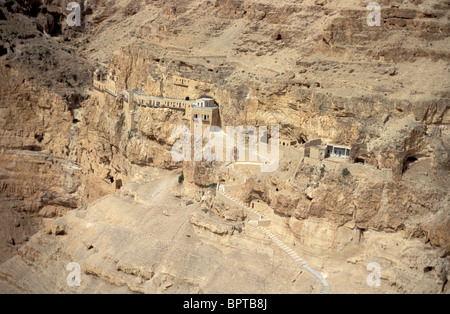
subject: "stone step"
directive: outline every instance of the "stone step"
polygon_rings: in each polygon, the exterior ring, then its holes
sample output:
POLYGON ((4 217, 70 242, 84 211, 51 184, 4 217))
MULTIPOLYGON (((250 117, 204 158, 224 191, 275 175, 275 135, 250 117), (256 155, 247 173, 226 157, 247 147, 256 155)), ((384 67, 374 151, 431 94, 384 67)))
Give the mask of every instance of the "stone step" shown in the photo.
POLYGON ((299 263, 303 268, 307 270, 315 276, 324 285, 320 293, 323 294, 328 294, 330 287, 328 282, 324 279, 322 275, 307 265, 307 263, 297 255, 297 253, 290 248, 280 240, 268 230, 260 226, 255 227, 262 232, 270 238, 275 244, 289 255, 294 261, 299 263))

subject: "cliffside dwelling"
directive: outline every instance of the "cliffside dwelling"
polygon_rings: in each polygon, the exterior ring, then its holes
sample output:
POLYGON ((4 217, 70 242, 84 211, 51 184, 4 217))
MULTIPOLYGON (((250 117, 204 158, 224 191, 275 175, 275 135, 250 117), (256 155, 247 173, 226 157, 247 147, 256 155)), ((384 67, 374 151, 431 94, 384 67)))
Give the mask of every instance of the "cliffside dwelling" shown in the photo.
MULTIPOLYGON (((191 132, 194 132, 194 126, 196 122, 201 122, 203 131, 208 127, 220 125, 220 119, 219 108, 214 99, 210 98, 203 98, 192 100, 188 97, 181 99, 148 95, 142 93, 134 90, 125 90, 121 92, 124 105, 124 110, 126 125, 129 131, 135 127, 132 115, 136 106, 156 108, 164 108, 183 111, 187 120, 189 121, 191 132)), ((119 93, 116 84, 119 78, 116 74, 114 70, 109 72, 105 77, 104 73, 100 70, 95 70, 94 75, 93 84, 95 89, 101 92, 106 92, 113 96, 117 97, 119 93)), ((181 86, 188 86, 192 81, 188 79, 179 77, 174 77, 173 84, 181 86)))
MULTIPOLYGON (((299 145, 298 150, 300 150, 303 157, 314 159, 322 160, 328 158, 338 158, 347 159, 350 157, 351 149, 350 147, 332 144, 324 144, 321 139, 317 139, 301 145, 299 145)), ((288 144, 284 140, 280 140, 280 146, 293 146, 288 144)))
POLYGON ((190 106, 190 111, 189 115, 187 110, 186 115, 191 117, 190 120, 190 124, 191 132, 195 131, 194 130, 194 124, 200 121, 202 122, 202 128, 203 130, 208 127, 215 126, 220 126, 219 112, 219 108, 215 102, 212 98, 201 98, 194 101, 194 105, 190 106))
POLYGON ((350 158, 351 148, 343 146, 334 145, 332 144, 328 144, 326 148, 325 158, 334 157, 350 158))
POLYGON ((94 73, 93 84, 95 89, 102 92, 106 92, 113 96, 117 97, 118 95, 118 90, 116 86, 116 84, 119 78, 116 74, 114 70, 109 72, 105 75, 101 70, 97 69, 94 73))
POLYGON ((297 142, 292 140, 280 138, 279 143, 280 141, 280 146, 290 147, 295 145, 296 143, 297 145, 297 142))
POLYGON ((173 84, 176 85, 184 87, 189 87, 191 84, 191 80, 186 78, 175 76, 173 78, 173 84))

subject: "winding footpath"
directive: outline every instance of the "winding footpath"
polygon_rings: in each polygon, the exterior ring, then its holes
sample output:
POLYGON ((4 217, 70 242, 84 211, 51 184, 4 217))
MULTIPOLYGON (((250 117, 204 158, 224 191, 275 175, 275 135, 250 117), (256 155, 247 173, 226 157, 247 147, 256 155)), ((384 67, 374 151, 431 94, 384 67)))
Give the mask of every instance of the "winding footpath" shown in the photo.
MULTIPOLYGON (((217 192, 232 202, 245 210, 250 213, 257 216, 259 220, 253 220, 247 219, 246 224, 251 226, 264 233, 267 237, 271 239, 273 243, 292 258, 293 260, 301 265, 301 267, 310 272, 313 276, 317 278, 323 286, 321 290, 320 294, 328 294, 330 290, 330 285, 323 275, 314 269, 310 266, 302 259, 289 247, 285 243, 280 240, 269 230, 263 227, 263 225, 267 226, 270 225, 271 220, 265 217, 260 213, 252 208, 245 205, 240 201, 235 199, 231 196, 225 192, 227 186, 218 184, 217 188, 217 192), (223 188, 223 191, 220 189, 223 188)), ((227 168, 231 168, 232 172, 244 180, 244 185, 247 181, 247 178, 236 169, 235 169, 233 161, 224 166, 227 168)), ((222 131, 228 145, 229 138, 227 134, 222 131)), ((266 160, 263 157, 258 155, 262 160, 266 160)), ((234 145, 234 140, 232 142, 234 145)))
POLYGON ((220 191, 221 187, 227 188, 223 185, 221 186, 219 184, 216 191, 235 204, 243 208, 247 211, 258 216, 260 221, 251 220, 247 219, 246 223, 251 226, 264 233, 267 237, 271 239, 273 243, 292 258, 293 260, 301 265, 301 267, 308 271, 313 275, 320 281, 323 286, 321 290, 320 294, 328 294, 330 289, 330 285, 323 275, 314 269, 310 266, 301 258, 297 255, 298 254, 280 240, 269 230, 259 224, 263 222, 269 222, 270 224, 270 219, 266 218, 259 212, 245 205, 240 201, 235 199, 229 195, 224 191, 220 191))

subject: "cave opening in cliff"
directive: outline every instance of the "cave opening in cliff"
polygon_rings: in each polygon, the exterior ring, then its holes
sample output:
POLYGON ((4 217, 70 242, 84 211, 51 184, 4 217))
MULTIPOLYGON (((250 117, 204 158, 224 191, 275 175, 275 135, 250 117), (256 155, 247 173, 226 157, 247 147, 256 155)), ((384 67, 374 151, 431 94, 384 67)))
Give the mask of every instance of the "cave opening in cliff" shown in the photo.
POLYGON ((123 185, 123 181, 121 179, 117 179, 119 180, 116 180, 116 190, 120 190, 121 189, 123 185))
POLYGON ((6 48, 2 45, 0 45, 0 56, 2 56, 6 54, 7 54, 7 48, 6 48))
POLYGON ((109 183, 113 184, 115 182, 114 177, 110 176, 106 178, 111 182, 109 183))
POLYGON ((35 138, 40 144, 44 139, 44 135, 42 134, 35 134, 35 138))
POLYGON ((364 159, 360 157, 356 157, 354 161, 356 163, 358 163, 365 164, 365 160, 364 159))
POLYGON ((38 152, 42 151, 42 148, 38 146, 30 145, 32 146, 28 146, 24 147, 24 150, 36 152, 38 152))
POLYGON ((428 273, 434 270, 435 268, 431 266, 428 266, 424 268, 424 273, 428 273))
POLYGON ((404 172, 409 169, 412 164, 418 161, 418 158, 414 156, 409 156, 411 157, 408 157, 404 163, 403 172, 404 172))
POLYGON ((359 231, 359 242, 361 242, 364 238, 364 233, 368 230, 364 228, 357 228, 359 231))
POLYGON ((31 17, 37 17, 38 15, 41 11, 40 6, 41 6, 41 2, 39 1, 35 1, 37 2, 32 3, 28 13, 31 17))

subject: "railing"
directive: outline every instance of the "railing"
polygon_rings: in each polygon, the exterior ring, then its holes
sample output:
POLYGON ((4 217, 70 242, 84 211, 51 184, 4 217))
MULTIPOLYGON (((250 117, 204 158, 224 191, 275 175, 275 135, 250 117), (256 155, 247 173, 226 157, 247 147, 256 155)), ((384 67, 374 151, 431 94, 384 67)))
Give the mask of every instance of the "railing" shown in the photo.
POLYGON ((168 109, 181 111, 185 112, 185 108, 183 107, 174 107, 163 105, 151 105, 147 103, 142 104, 138 102, 135 102, 134 104, 141 107, 153 108, 168 109))
POLYGON ((305 269, 308 271, 320 281, 323 286, 321 290, 320 294, 328 294, 329 292, 330 286, 327 280, 319 272, 315 270, 311 267, 302 259, 290 248, 286 245, 273 234, 268 230, 261 226, 254 226, 259 230, 266 234, 273 242, 275 244, 297 262, 305 269))
POLYGON ((105 89, 106 93, 107 93, 112 96, 115 97, 119 96, 118 95, 112 92, 107 89, 105 89))
POLYGON ((225 192, 226 186, 219 183, 217 186, 217 190, 218 194, 223 196, 229 200, 233 202, 259 218, 257 221, 247 220, 247 224, 254 227, 258 230, 262 232, 272 240, 274 244, 278 246, 282 250, 289 255, 292 259, 298 263, 320 281, 323 286, 321 290, 320 294, 328 294, 330 289, 330 285, 326 279, 317 271, 311 267, 302 259, 297 255, 297 253, 290 248, 283 242, 277 238, 274 234, 264 227, 269 227, 271 219, 266 218, 260 213, 252 208, 246 206, 241 202, 233 198, 225 192))
POLYGON ((192 121, 196 122, 194 123, 199 123, 201 121, 203 123, 209 123, 207 124, 211 123, 211 119, 205 119, 207 120, 203 119, 197 118, 192 118, 192 121))

